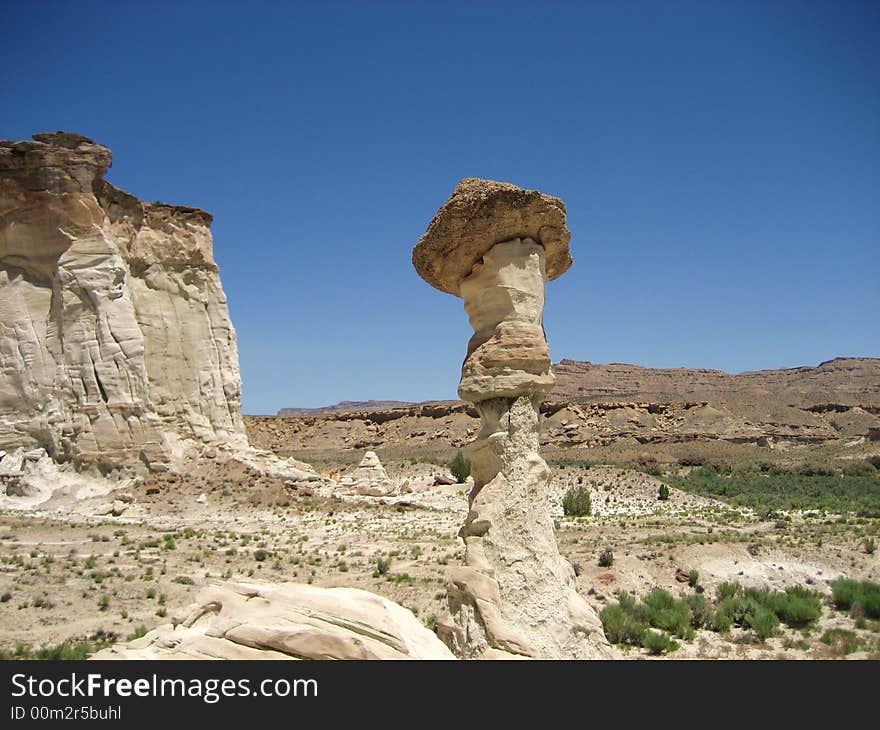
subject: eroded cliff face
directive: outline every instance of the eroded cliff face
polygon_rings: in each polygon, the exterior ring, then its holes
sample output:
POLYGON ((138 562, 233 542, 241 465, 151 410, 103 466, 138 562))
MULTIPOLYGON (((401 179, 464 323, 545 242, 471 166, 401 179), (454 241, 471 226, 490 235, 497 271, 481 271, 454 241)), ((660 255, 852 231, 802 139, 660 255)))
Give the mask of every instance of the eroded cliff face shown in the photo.
POLYGON ((145 203, 103 180, 112 160, 110 150, 82 136, 60 133, 34 135, 34 141, 0 142, 0 449, 43 448, 56 460, 114 466, 143 463, 157 470, 169 465, 179 439, 246 443, 240 408, 241 386, 235 336, 212 251, 211 215, 197 209, 145 203))

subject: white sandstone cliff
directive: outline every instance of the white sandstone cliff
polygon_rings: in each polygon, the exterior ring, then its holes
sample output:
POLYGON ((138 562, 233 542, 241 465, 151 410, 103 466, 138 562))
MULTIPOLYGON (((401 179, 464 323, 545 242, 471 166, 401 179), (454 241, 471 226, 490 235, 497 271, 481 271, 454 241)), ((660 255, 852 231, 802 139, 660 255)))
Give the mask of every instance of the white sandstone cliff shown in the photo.
POLYGON ((210 215, 198 209, 145 203, 102 180, 111 162, 110 150, 76 134, 34 134, 34 141, 0 142, 0 450, 44 448, 54 460, 114 467, 143 463, 158 470, 170 464, 178 439, 247 444, 240 410, 241 386, 235 336, 212 250, 210 215))

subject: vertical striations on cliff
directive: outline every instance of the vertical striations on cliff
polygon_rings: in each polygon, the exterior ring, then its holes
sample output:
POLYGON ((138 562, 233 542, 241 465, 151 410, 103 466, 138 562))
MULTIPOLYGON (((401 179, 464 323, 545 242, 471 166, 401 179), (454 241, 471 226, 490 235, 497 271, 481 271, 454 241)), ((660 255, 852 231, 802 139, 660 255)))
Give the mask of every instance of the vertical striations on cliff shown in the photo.
POLYGON ((0 449, 43 448, 56 460, 119 466, 141 462, 160 470, 170 462, 177 439, 247 443, 241 415, 241 384, 235 334, 212 251, 211 215, 199 209, 144 202, 103 180, 112 160, 110 150, 81 135, 60 132, 34 135, 33 141, 0 141, 0 449))

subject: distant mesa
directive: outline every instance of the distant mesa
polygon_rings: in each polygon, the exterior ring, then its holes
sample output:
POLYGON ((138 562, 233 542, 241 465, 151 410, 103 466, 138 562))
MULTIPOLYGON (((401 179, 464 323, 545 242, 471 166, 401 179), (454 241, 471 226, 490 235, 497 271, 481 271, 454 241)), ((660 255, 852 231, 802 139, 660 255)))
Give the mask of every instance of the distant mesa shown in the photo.
POLYGON ((829 399, 852 404, 880 402, 880 358, 838 357, 813 366, 751 371, 733 374, 719 370, 691 368, 651 368, 619 363, 601 365, 564 359, 554 367, 558 382, 550 397, 558 399, 633 398, 674 403, 697 399, 711 400, 722 399, 750 402, 763 399, 766 393, 774 394, 790 405, 809 405, 829 399))
MULTIPOLYGON (((711 400, 724 396, 738 400, 753 401, 764 393, 770 392, 784 396, 789 405, 814 405, 821 402, 844 401, 853 403, 880 403, 880 358, 854 357, 837 357, 815 366, 749 371, 735 374, 715 369, 693 368, 654 368, 622 363, 597 364, 565 358, 552 366, 557 382, 546 401, 565 400, 581 401, 617 399, 652 400, 666 402, 684 402, 696 399, 711 400)), ((369 400, 365 401, 346 401, 320 408, 281 408, 277 416, 296 417, 321 416, 350 413, 375 413, 397 409, 424 408, 431 405, 451 406, 462 401, 428 401, 418 402, 369 400)))
POLYGON ((380 411, 412 405, 410 402, 391 400, 370 400, 366 401, 342 401, 336 404, 322 407, 308 408, 289 407, 280 409, 277 414, 280 417, 297 417, 318 416, 333 413, 358 412, 369 412, 380 411))

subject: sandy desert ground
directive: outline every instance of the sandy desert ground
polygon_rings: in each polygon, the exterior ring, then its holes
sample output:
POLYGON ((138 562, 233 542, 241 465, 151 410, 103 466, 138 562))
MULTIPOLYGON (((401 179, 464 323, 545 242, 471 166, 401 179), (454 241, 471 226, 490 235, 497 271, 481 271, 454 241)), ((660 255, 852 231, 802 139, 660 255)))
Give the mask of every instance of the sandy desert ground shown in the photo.
MULTIPOLYGON (((106 496, 65 504, 50 504, 36 513, 0 513, 0 648, 8 655, 69 641, 69 646, 90 648, 138 634, 167 622, 172 607, 185 606, 204 584, 220 578, 307 582, 322 586, 355 586, 379 593, 409 608, 430 628, 445 605, 445 566, 462 562, 462 546, 456 535, 467 510, 468 483, 433 486, 435 474, 449 474, 445 466, 401 460, 384 464, 393 481, 409 480, 416 492, 395 497, 332 496, 321 487, 290 489, 279 480, 259 475, 246 467, 207 467, 188 478, 163 474, 120 485, 119 493, 131 506, 119 517, 93 515, 106 496)), ((880 658, 880 622, 852 616, 832 607, 830 583, 840 576, 880 582, 880 555, 866 553, 866 542, 878 536, 878 518, 805 511, 765 514, 671 488, 669 500, 658 500, 659 479, 635 468, 569 463, 555 466, 554 477, 559 495, 576 484, 588 487, 593 507, 590 517, 564 517, 561 505, 555 505, 560 550, 575 566, 580 591, 598 611, 615 602, 618 590, 642 596, 659 587, 681 596, 702 594, 712 600, 724 581, 779 590, 798 585, 822 593, 823 605, 819 622, 803 630, 780 626, 775 636, 759 642, 752 631, 735 628, 724 634, 702 628, 665 658, 880 658), (611 565, 599 566, 599 555, 607 549, 614 555, 611 565)), ((622 658, 649 658, 647 650, 618 645, 614 652, 622 658)))

